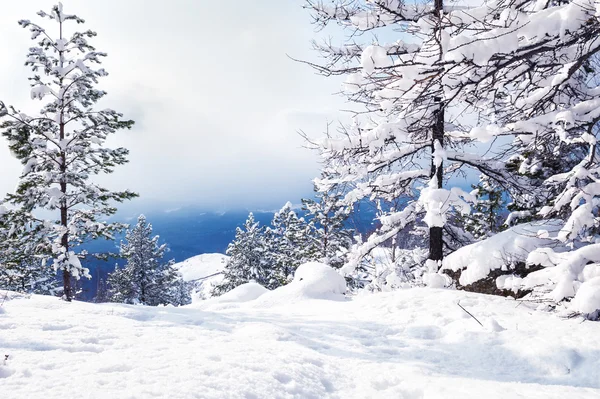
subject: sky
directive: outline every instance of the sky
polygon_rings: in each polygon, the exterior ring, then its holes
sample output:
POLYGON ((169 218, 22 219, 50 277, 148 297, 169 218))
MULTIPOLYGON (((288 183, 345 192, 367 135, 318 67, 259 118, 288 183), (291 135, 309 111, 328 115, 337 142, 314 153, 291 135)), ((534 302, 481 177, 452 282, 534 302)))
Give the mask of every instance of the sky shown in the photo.
MULTIPOLYGON (((92 42, 99 51, 108 53, 103 65, 110 75, 102 80, 99 87, 109 92, 101 107, 110 106, 136 122, 132 131, 122 131, 108 141, 110 146, 124 146, 130 150, 130 163, 117 168, 114 174, 100 177, 98 181, 111 189, 129 189, 139 192, 143 201, 179 205, 194 205, 218 208, 250 208, 275 207, 289 200, 295 203, 312 192, 312 179, 318 175, 318 155, 306 148, 298 130, 316 138, 325 131, 328 121, 335 121, 341 117, 337 110, 344 107, 344 99, 334 94, 340 89, 340 81, 319 76, 308 66, 292 61, 289 57, 314 61, 319 57, 311 49, 310 40, 324 36, 311 25, 310 14, 301 8, 302 0, 211 1, 201 0, 173 0, 169 2, 150 0, 69 0, 63 2, 65 12, 78 15, 86 20, 84 27, 99 32, 92 42)), ((28 47, 32 44, 29 33, 17 24, 18 19, 42 20, 35 13, 41 9, 49 11, 55 0, 30 0, 6 4, 0 16, 0 100, 34 114, 43 104, 30 98, 27 68, 23 65, 28 47)), ((11 192, 16 184, 22 167, 10 154, 4 140, 0 138, 0 193, 11 192)))

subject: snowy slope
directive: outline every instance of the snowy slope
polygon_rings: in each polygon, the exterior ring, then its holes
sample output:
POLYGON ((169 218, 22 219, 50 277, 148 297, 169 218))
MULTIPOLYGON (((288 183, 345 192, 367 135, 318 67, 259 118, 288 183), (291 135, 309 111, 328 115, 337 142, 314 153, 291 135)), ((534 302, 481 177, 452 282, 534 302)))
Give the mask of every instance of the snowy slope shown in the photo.
POLYGON ((194 302, 208 298, 213 285, 219 283, 223 278, 221 273, 226 265, 229 258, 227 255, 216 253, 207 253, 198 255, 187 259, 174 265, 174 266, 182 275, 184 280, 193 284, 192 299, 194 302))
POLYGON ((600 398, 600 337, 597 323, 560 319, 551 314, 530 311, 526 306, 504 298, 448 290, 408 289, 400 291, 362 296, 349 300, 328 300, 308 299, 258 305, 247 299, 223 309, 197 306, 157 308, 112 304, 66 303, 51 297, 34 296, 29 299, 9 299, 0 309, 0 355, 9 354, 6 365, 0 364, 0 395, 3 399, 32 398, 64 398, 64 393, 83 398, 424 398, 600 398), (482 321, 484 329, 456 305, 457 301, 482 321))
POLYGON ((174 268, 180 271, 185 281, 192 281, 206 277, 221 272, 224 268, 229 257, 226 255, 218 253, 209 253, 205 254, 201 254, 187 259, 174 265, 174 268))

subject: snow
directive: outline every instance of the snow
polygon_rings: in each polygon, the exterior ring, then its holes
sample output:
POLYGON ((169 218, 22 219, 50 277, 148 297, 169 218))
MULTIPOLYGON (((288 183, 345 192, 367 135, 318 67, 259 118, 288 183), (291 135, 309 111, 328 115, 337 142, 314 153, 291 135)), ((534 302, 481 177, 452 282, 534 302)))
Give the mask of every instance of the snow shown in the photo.
POLYGON ((4 365, 0 358, 0 390, 3 398, 63 398, 65 392, 78 392, 86 398, 308 398, 529 398, 597 398, 600 394, 600 344, 595 323, 572 319, 561 319, 550 313, 533 312, 527 304, 501 298, 458 291, 414 288, 392 292, 366 295, 343 301, 313 299, 291 303, 274 303, 268 307, 249 306, 254 300, 216 311, 205 311, 194 306, 174 307, 151 307, 117 304, 67 303, 52 297, 10 298, 3 304, 4 313, 0 315, 0 354, 10 356, 4 365), (485 329, 455 304, 459 303, 481 321, 485 329))

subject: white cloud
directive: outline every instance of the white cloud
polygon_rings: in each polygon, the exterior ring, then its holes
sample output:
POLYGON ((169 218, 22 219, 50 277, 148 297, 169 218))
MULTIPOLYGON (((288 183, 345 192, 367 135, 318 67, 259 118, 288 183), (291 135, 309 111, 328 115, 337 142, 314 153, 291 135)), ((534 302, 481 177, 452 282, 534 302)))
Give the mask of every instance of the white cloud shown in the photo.
MULTIPOLYGON (((308 43, 315 34, 308 14, 300 8, 301 2, 274 0, 214 2, 180 0, 171 2, 140 0, 90 2, 72 0, 65 4, 65 11, 86 18, 86 27, 97 31, 96 48, 109 54, 104 65, 111 75, 100 83, 109 93, 105 103, 136 121, 135 128, 112 139, 111 145, 122 145, 131 150, 130 163, 100 181, 112 188, 128 188, 139 191, 144 197, 174 202, 229 206, 276 205, 309 193, 318 168, 314 154, 302 147, 303 143, 296 131, 303 130, 316 135, 336 116, 331 110, 339 108, 342 100, 330 94, 339 89, 339 81, 330 81, 316 75, 309 67, 291 61, 286 54, 299 58, 316 59, 308 43)), ((0 16, 0 43, 3 53, 0 63, 0 99, 29 111, 35 110, 40 106, 28 98, 27 70, 22 66, 30 35, 15 23, 20 18, 36 19, 35 12, 42 8, 49 9, 53 1, 12 2, 0 16)), ((0 192, 14 189, 20 166, 9 154, 5 145, 0 145, 0 159, 3 169, 0 179, 0 192)))

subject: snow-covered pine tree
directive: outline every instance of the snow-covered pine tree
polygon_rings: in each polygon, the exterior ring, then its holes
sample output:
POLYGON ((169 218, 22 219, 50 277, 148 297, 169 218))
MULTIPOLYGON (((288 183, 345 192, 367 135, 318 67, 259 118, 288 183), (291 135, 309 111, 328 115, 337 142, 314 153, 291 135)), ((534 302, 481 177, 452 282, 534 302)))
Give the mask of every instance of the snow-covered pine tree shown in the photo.
POLYGON ((55 295, 59 290, 56 270, 46 262, 46 256, 51 252, 51 242, 44 234, 43 225, 32 221, 27 212, 13 211, 2 212, 0 219, 0 288, 14 291, 50 295, 55 295))
POLYGON ((219 296, 229 291, 242 284, 252 281, 254 281, 268 288, 274 288, 279 285, 275 277, 273 268, 269 258, 269 249, 265 243, 264 230, 254 218, 253 214, 250 213, 243 227, 237 227, 235 238, 229 245, 226 252, 230 257, 227 264, 224 269, 224 277, 222 281, 213 288, 212 295, 219 296))
POLYGON ((114 271, 108 274, 107 281, 107 293, 109 301, 120 303, 128 303, 135 295, 133 291, 134 287, 131 283, 130 270, 121 268, 116 263, 114 271))
POLYGON ((269 259, 274 269, 276 277, 280 285, 284 285, 291 281, 296 270, 301 264, 314 259, 317 249, 310 237, 310 226, 303 218, 299 218, 290 202, 287 202, 279 211, 275 213, 271 224, 266 230, 265 236, 267 247, 269 251, 269 259))
POLYGON ((191 296, 192 286, 182 278, 184 277, 179 273, 177 273, 176 282, 173 287, 171 295, 171 303, 177 306, 190 304, 192 301, 191 296))
MULTIPOLYGON (((339 135, 329 134, 323 139, 312 142, 324 158, 330 178, 320 182, 320 190, 326 190, 332 185, 344 183, 355 186, 345 195, 344 202, 349 205, 365 199, 378 200, 392 203, 402 197, 410 199, 402 209, 387 210, 379 219, 381 227, 360 246, 353 250, 345 271, 349 273, 373 249, 395 236, 407 225, 419 226, 424 221, 429 228, 429 265, 434 272, 446 252, 454 248, 444 238, 444 227, 452 221, 451 212, 469 212, 468 202, 475 199, 457 187, 443 187, 450 177, 464 167, 473 168, 502 180, 510 174, 498 168, 499 162, 463 151, 469 144, 483 137, 460 135, 464 128, 457 119, 469 104, 462 101, 461 84, 454 70, 457 65, 444 59, 444 49, 450 34, 462 30, 462 23, 448 18, 454 4, 445 8, 442 0, 430 2, 408 2, 396 0, 305 0, 305 7, 312 11, 314 21, 320 28, 336 24, 349 32, 341 46, 330 42, 313 44, 325 59, 323 65, 310 64, 326 76, 338 75, 347 76, 343 88, 348 99, 358 105, 351 125, 342 127, 339 135), (370 44, 365 38, 374 38, 370 44)), ((445 228, 457 238, 462 234, 454 228, 445 228)))
POLYGON ((120 244, 120 256, 128 261, 122 270, 116 267, 114 272, 109 275, 108 281, 111 287, 111 301, 134 304, 138 303, 151 306, 172 303, 172 293, 178 285, 178 272, 172 267, 173 261, 164 262, 163 258, 167 248, 166 244, 158 245, 159 236, 152 236, 152 225, 147 222, 144 215, 139 215, 136 226, 132 229, 127 231, 125 241, 120 244))
POLYGON ((308 221, 311 241, 308 246, 315 248, 310 248, 310 256, 333 267, 338 268, 342 267, 346 261, 346 257, 349 250, 353 243, 353 236, 354 232, 345 225, 351 211, 351 207, 340 205, 342 194, 331 190, 327 192, 320 192, 315 186, 315 194, 316 200, 310 199, 302 199, 302 208, 308 221))
POLYGON ((102 303, 109 302, 110 298, 107 284, 104 278, 99 278, 97 282, 97 288, 96 295, 93 299, 92 301, 96 303, 102 303))
POLYGON ((112 239, 112 233, 123 225, 100 222, 101 218, 114 213, 113 201, 120 202, 137 196, 131 191, 114 192, 99 186, 90 179, 94 175, 112 172, 115 166, 126 163, 127 150, 123 148, 110 149, 103 146, 108 136, 121 129, 131 128, 133 121, 122 119, 122 115, 111 109, 95 109, 95 104, 107 94, 95 87, 99 79, 108 73, 98 65, 106 54, 95 50, 88 40, 97 35, 91 30, 80 31, 70 30, 71 23, 82 24, 84 20, 75 15, 66 14, 60 2, 48 13, 41 11, 37 14, 54 25, 46 28, 28 20, 20 20, 19 24, 30 31, 36 44, 29 49, 26 62, 34 74, 30 77, 32 98, 44 102, 39 115, 30 116, 0 102, 0 115, 4 120, 0 126, 3 135, 8 141, 11 150, 24 166, 16 191, 7 197, 8 202, 28 213, 43 208, 56 213, 57 217, 42 224, 52 241, 50 257, 56 270, 63 272, 64 299, 72 300, 71 278, 90 277, 80 261, 82 254, 76 249, 83 241, 100 237, 112 239))
POLYGON ((485 175, 481 175, 480 180, 477 185, 472 185, 474 195, 477 199, 476 203, 473 207, 471 214, 462 216, 462 222, 466 231, 470 233, 476 241, 489 237, 502 230, 504 225, 505 219, 504 215, 506 208, 506 202, 504 198, 505 191, 485 175))
POLYGON ((452 17, 468 27, 446 42, 445 61, 462 63, 464 73, 462 80, 471 96, 470 101, 482 109, 488 109, 492 116, 476 130, 485 132, 492 138, 507 135, 517 135, 510 160, 518 166, 519 173, 530 178, 531 186, 525 192, 533 198, 529 210, 526 200, 520 216, 528 216, 563 219, 564 226, 555 238, 561 243, 581 248, 572 253, 555 253, 552 248, 543 248, 530 255, 529 263, 554 267, 544 272, 543 281, 552 290, 551 299, 558 300, 576 295, 574 302, 578 302, 577 293, 586 284, 586 296, 600 295, 600 286, 592 281, 600 256, 599 232, 600 222, 600 154, 597 144, 600 127, 600 64, 598 56, 600 49, 600 21, 597 3, 591 0, 571 1, 495 0, 468 11, 456 11, 452 17), (544 195, 541 202, 536 194, 540 192, 544 195))

